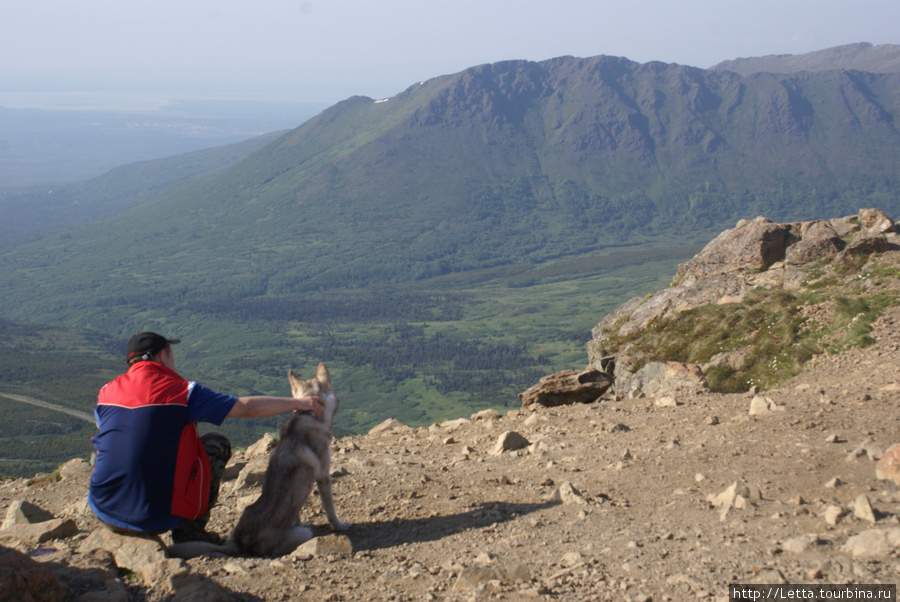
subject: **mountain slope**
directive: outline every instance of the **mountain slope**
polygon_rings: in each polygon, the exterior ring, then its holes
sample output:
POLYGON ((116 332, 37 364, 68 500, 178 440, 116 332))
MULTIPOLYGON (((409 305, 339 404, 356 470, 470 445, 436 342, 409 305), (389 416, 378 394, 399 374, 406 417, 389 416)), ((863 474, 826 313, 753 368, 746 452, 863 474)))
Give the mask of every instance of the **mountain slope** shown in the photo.
POLYGON ((275 132, 237 143, 178 155, 172 157, 129 164, 113 169, 105 174, 82 183, 54 186, 49 192, 45 185, 35 190, 21 189, 0 191, 0 211, 6 217, 0 225, 0 245, 9 246, 23 239, 97 220, 123 211, 151 198, 173 184, 213 172, 228 166, 253 153, 283 132, 275 132))
POLYGON ((148 306, 163 310, 182 300, 289 294, 411 280, 514 263, 536 264, 557 258, 593 253, 606 246, 661 240, 694 242, 741 217, 763 213, 779 221, 854 212, 860 204, 880 206, 891 215, 900 209, 890 190, 900 172, 900 75, 842 72, 741 75, 660 63, 639 64, 622 58, 602 56, 586 59, 563 57, 538 63, 515 61, 484 65, 418 84, 384 102, 357 97, 339 103, 225 171, 169 189, 160 196, 106 222, 17 247, 0 261, 0 281, 7 283, 0 299, 12 318, 27 319, 82 315, 86 307, 129 313, 148 306))

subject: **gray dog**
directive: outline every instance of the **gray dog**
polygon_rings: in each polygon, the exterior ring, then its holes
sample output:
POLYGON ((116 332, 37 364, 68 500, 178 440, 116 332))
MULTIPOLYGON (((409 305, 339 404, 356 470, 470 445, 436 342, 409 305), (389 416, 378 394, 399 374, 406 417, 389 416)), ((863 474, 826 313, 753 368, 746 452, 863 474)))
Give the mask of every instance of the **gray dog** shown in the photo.
POLYGON ((312 538, 312 529, 299 524, 299 512, 316 485, 329 522, 334 530, 345 531, 351 524, 339 520, 335 511, 330 470, 331 458, 332 424, 339 402, 334 392, 330 374, 325 364, 320 362, 315 378, 303 380, 297 377, 293 371, 288 372, 293 397, 316 396, 321 398, 326 407, 321 421, 311 413, 294 412, 280 427, 280 441, 271 456, 265 475, 261 494, 257 500, 245 509, 238 523, 226 542, 220 545, 204 542, 188 542, 171 545, 168 549, 170 556, 186 558, 209 554, 268 556, 280 556, 290 553, 299 545, 312 538))

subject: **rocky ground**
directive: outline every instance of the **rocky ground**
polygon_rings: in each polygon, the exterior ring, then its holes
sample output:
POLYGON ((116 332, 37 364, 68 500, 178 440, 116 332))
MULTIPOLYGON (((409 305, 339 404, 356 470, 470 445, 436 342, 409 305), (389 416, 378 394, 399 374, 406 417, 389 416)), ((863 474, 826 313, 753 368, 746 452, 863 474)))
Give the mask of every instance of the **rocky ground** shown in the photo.
MULTIPOLYGON (((865 531, 900 527, 900 505, 875 477, 875 458, 900 439, 896 402, 900 391, 900 314, 895 312, 876 323, 877 345, 815 362, 806 372, 779 389, 763 393, 782 409, 751 417, 749 395, 696 394, 678 399, 675 407, 660 407, 650 398, 598 402, 415 429, 403 428, 335 441, 334 468, 339 515, 354 525, 348 533, 352 553, 301 554, 280 558, 208 558, 186 561, 190 571, 217 583, 238 600, 456 600, 487 599, 644 600, 725 599, 728 584, 766 580, 796 583, 897 583, 900 573, 896 550, 874 554, 845 547, 850 538, 865 531), (506 431, 515 431, 530 442, 524 449, 494 453, 497 443, 506 431), (737 482, 741 502, 717 508, 711 500, 737 482), (867 496, 875 516, 854 512, 860 495, 867 496), (841 508, 842 517, 826 513, 830 507, 841 508)), ((56 551, 36 558, 47 565, 69 564, 83 539, 99 526, 84 508, 87 472, 53 482, 6 481, 0 488, 2 505, 25 499, 60 517, 73 517, 79 532, 69 538, 41 543, 37 548, 56 551)), ((253 488, 229 495, 236 481, 227 481, 211 527, 225 535, 236 522, 241 497, 253 494, 253 488)), ((117 576, 129 599, 163 600, 173 595, 170 588, 149 586, 134 571, 117 576)), ((316 499, 302 512, 322 536, 329 532, 316 499)), ((248 458, 236 455, 237 466, 248 458)))
MULTIPOLYGON (((159 544, 142 560, 127 559, 124 543, 109 540, 84 504, 90 469, 76 461, 64 467, 61 481, 46 477, 0 482, 0 513, 28 501, 68 525, 39 542, 31 524, 0 531, 0 545, 20 550, 56 575, 64 599, 91 600, 694 600, 727 600, 729 583, 897 583, 900 579, 900 503, 876 477, 876 463, 900 438, 900 308, 893 308, 874 323, 875 345, 813 360, 799 377, 759 395, 694 392, 616 400, 611 394, 592 404, 517 410, 500 417, 490 410, 466 419, 415 429, 392 423, 368 435, 341 439, 334 442, 333 466, 338 515, 354 526, 342 536, 331 536, 318 500, 310 500, 300 517, 314 525, 318 543, 281 558, 233 558, 163 559, 159 544)), ((260 489, 257 480, 265 463, 265 444, 235 454, 210 528, 225 536, 260 489)), ((0 591, 16 586, 1 566, 10 553, 0 555, 0 591)), ((875 290, 897 287, 895 279, 873 283, 875 290)))

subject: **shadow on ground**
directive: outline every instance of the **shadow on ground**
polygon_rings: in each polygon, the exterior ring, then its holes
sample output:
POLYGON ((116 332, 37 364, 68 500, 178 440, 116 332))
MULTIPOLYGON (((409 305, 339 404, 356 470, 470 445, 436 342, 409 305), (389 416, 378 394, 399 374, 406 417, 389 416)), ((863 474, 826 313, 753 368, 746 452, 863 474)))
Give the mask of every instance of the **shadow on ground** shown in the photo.
MULTIPOLYGON (((555 502, 529 503, 484 502, 465 512, 451 515, 408 519, 399 518, 388 521, 373 521, 353 525, 346 534, 352 542, 354 551, 368 551, 394 547, 400 545, 435 541, 473 529, 482 529, 557 505, 555 502)), ((332 532, 324 526, 316 529, 316 537, 332 532)))

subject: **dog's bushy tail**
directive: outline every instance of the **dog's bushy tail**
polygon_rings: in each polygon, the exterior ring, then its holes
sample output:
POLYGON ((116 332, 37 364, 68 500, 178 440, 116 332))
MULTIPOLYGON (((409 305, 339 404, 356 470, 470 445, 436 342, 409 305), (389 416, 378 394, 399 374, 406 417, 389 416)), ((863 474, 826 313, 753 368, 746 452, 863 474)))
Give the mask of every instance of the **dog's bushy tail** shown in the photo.
POLYGON ((210 542, 196 541, 177 543, 167 547, 166 550, 169 557, 188 559, 203 556, 211 556, 215 557, 228 556, 233 556, 239 553, 240 551, 232 539, 228 539, 224 544, 215 544, 210 542))

